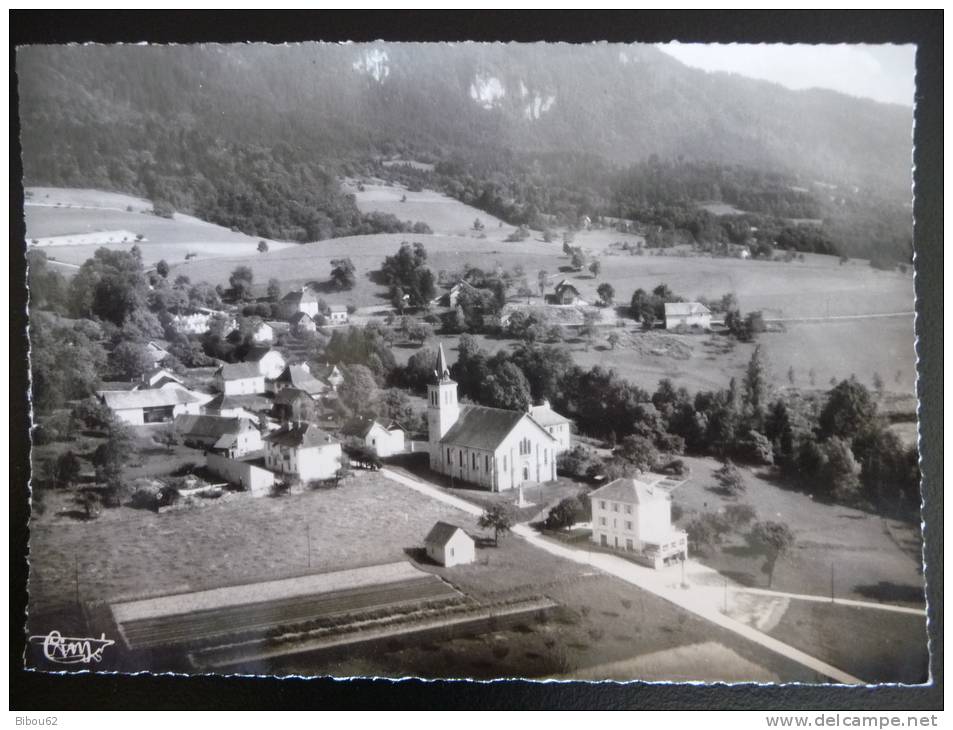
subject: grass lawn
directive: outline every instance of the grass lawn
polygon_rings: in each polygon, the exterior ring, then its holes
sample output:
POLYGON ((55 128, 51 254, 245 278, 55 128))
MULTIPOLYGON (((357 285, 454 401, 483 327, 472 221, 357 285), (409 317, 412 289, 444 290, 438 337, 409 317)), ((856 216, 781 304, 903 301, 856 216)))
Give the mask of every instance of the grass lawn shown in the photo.
POLYGON ((204 502, 201 508, 159 514, 125 507, 105 511, 101 518, 90 523, 57 516, 49 509, 31 523, 31 610, 42 611, 60 606, 74 595, 74 568, 78 570, 81 599, 104 601, 207 588, 220 585, 278 578, 308 572, 308 534, 311 530, 311 573, 407 559, 407 550, 422 547, 424 536, 438 519, 452 521, 479 535, 472 518, 376 475, 362 471, 335 490, 313 491, 277 498, 254 498, 240 493, 204 502))
MULTIPOLYGON (((686 512, 680 521, 683 526, 694 513, 719 510, 732 503, 745 502, 758 512, 758 519, 786 522, 794 532, 797 542, 794 550, 777 563, 772 587, 779 591, 829 596, 831 563, 835 570, 835 594, 840 597, 915 605, 924 603, 918 526, 847 507, 821 503, 802 493, 780 486, 748 469, 742 468, 747 488, 744 496, 736 500, 725 498, 709 488, 717 484, 711 473, 720 466, 716 459, 683 457, 691 472, 691 478, 674 492, 673 502, 686 512)), ((750 551, 740 536, 735 536, 730 542, 708 555, 695 556, 702 562, 744 585, 767 588, 767 575, 762 572, 763 557, 750 551)))
POLYGON ((780 640, 805 651, 855 676, 873 683, 894 682, 917 684, 927 680, 929 659, 925 617, 825 603, 791 600, 781 619, 768 633, 780 640))

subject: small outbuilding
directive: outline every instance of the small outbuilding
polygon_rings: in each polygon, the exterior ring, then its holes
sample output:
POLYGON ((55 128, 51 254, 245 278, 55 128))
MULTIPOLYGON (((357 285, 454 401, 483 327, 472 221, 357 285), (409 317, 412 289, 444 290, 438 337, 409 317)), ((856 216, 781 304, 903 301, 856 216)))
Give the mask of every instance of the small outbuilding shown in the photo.
POLYGON ((438 521, 431 530, 425 539, 425 545, 427 556, 435 562, 445 567, 473 563, 475 559, 475 542, 461 527, 440 521, 438 521))

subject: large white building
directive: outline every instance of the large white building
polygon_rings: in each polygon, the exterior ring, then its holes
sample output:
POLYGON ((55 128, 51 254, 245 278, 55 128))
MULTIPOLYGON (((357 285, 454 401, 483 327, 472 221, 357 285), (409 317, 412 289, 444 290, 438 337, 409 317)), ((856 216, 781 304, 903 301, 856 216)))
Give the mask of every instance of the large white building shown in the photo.
POLYGON ((340 442, 313 424, 297 423, 287 425, 279 430, 271 433, 263 438, 265 445, 265 467, 278 474, 305 482, 312 480, 330 479, 341 469, 342 451, 340 442))
POLYGON ((657 569, 667 561, 687 558, 687 534, 673 527, 671 517, 671 498, 669 493, 656 484, 661 478, 648 482, 633 478, 619 478, 590 493, 592 512, 592 541, 598 545, 638 554, 657 569))
POLYGON ((497 491, 512 489, 524 484, 550 481, 556 478, 557 439, 531 417, 530 413, 473 405, 459 405, 456 382, 451 379, 441 344, 439 350, 434 382, 428 386, 428 426, 430 467, 435 471, 497 491))

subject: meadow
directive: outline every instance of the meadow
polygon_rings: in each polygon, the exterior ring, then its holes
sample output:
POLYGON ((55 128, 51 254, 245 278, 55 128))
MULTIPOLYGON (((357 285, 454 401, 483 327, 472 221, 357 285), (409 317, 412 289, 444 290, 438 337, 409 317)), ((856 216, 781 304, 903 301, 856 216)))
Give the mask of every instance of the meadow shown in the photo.
MULTIPOLYGON (((197 258, 256 254, 259 239, 180 213, 169 219, 152 215, 152 202, 140 198, 97 190, 36 187, 26 189, 31 194, 25 201, 24 213, 27 241, 52 237, 88 236, 114 231, 131 231, 130 241, 106 243, 107 248, 126 250, 137 244, 142 252, 144 264, 148 267, 163 259, 170 263, 184 261, 187 254, 195 254, 197 258), (135 233, 145 237, 139 242, 134 240, 135 233)), ((65 243, 61 245, 41 246, 48 258, 69 266, 78 266, 91 257, 102 244, 96 243, 65 243)), ((290 243, 268 240, 269 249, 275 250, 294 245, 290 243)))

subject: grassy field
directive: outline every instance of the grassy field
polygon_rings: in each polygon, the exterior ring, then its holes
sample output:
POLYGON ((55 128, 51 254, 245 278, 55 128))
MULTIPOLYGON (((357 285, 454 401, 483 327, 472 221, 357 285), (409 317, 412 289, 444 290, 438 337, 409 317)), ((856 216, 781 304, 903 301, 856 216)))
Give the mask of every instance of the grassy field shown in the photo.
MULTIPOLYGON (((172 220, 151 215, 152 203, 146 200, 116 193, 84 189, 46 188, 27 188, 33 195, 26 200, 24 212, 28 241, 54 236, 63 236, 120 230, 126 230, 145 236, 139 244, 146 267, 154 264, 162 258, 171 263, 185 260, 186 253, 195 253, 199 258, 256 254, 259 239, 177 212, 172 220)), ((42 246, 48 257, 64 264, 79 265, 92 256, 100 244, 42 246)), ((132 239, 126 243, 106 243, 107 248, 127 250, 137 243, 132 239)), ((294 244, 268 240, 270 250, 277 250, 294 244)))
POLYGON ((484 232, 489 240, 503 240, 514 228, 488 213, 472 207, 446 195, 430 190, 414 192, 401 187, 375 183, 366 183, 362 192, 353 181, 347 181, 344 186, 346 191, 354 195, 357 206, 363 212, 378 212, 392 214, 402 221, 426 222, 435 234, 462 236, 467 236, 474 232, 471 227, 477 218, 485 225, 484 232))
POLYGON ((84 600, 112 600, 207 588, 217 585, 277 578, 308 571, 308 528, 312 538, 311 571, 318 572, 407 559, 406 550, 422 546, 423 538, 437 519, 449 520, 474 529, 464 515, 373 474, 361 473, 336 490, 314 491, 277 498, 257 498, 239 494, 208 502, 202 508, 158 514, 126 507, 104 511, 102 518, 88 523, 48 511, 31 524, 31 609, 41 611, 73 596, 74 568, 78 570, 80 593, 84 600))
POLYGON ((926 682, 928 675, 928 653, 925 617, 831 604, 792 600, 777 625, 769 631, 770 635, 869 682, 876 683, 897 682, 914 684, 926 682))
MULTIPOLYGON (((711 473, 720 466, 714 459, 683 457, 691 470, 691 478, 674 492, 673 502, 684 510, 682 525, 696 513, 719 510, 732 503, 745 502, 755 508, 759 519, 785 522, 794 531, 797 541, 794 551, 777 563, 772 588, 779 591, 829 596, 832 563, 835 571, 835 592, 838 597, 912 605, 923 605, 923 580, 919 550, 920 540, 917 526, 843 506, 818 503, 808 495, 785 488, 760 477, 748 469, 743 469, 747 489, 744 496, 736 500, 723 497, 711 489, 717 483, 711 473)), ((751 551, 740 536, 735 536, 713 554, 695 556, 701 561, 741 584, 762 588, 768 587, 768 576, 762 571, 763 557, 751 551)))
MULTIPOLYGON (((632 383, 653 392, 662 378, 670 378, 678 387, 685 387, 691 392, 727 387, 732 377, 739 378, 743 376, 756 344, 761 346, 761 353, 770 382, 777 388, 790 387, 789 370, 793 368, 795 387, 807 390, 828 390, 832 377, 839 381, 853 374, 869 388, 874 388, 874 375, 879 373, 884 382, 886 391, 899 394, 913 394, 916 377, 916 364, 912 349, 912 331, 905 320, 891 318, 882 320, 858 320, 849 324, 829 322, 787 325, 787 332, 763 333, 755 343, 741 343, 720 335, 681 335, 660 330, 645 334, 638 327, 603 328, 591 348, 581 339, 571 336, 561 344, 569 349, 575 362, 585 368, 597 365, 612 368, 632 383), (605 340, 612 330, 621 336, 621 341, 613 350, 605 340), (868 347, 871 340, 881 344, 877 347, 868 347)), ((492 336, 476 335, 481 348, 491 353, 516 347, 518 341, 492 336)), ((439 336, 430 346, 436 346, 436 340, 442 341, 450 364, 457 360, 458 336, 439 336)), ((420 348, 399 346, 393 350, 397 362, 404 363, 420 348)))

